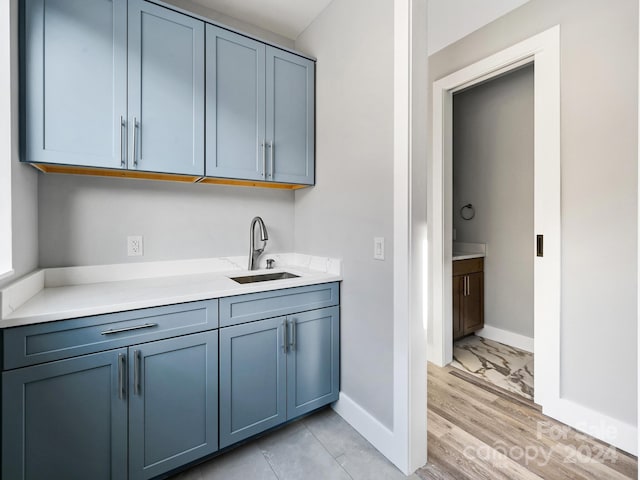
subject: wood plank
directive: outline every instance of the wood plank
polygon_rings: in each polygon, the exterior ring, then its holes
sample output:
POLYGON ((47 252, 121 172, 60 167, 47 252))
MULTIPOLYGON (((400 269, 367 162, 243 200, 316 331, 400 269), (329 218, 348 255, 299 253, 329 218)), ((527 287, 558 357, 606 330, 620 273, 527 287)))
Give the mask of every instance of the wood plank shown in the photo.
POLYGON ((429 364, 428 369, 428 416, 429 466, 417 472, 423 479, 446 479, 450 478, 480 480, 486 478, 533 479, 542 478, 550 480, 620 480, 637 478, 637 458, 623 452, 608 451, 609 445, 579 432, 544 415, 538 406, 523 398, 515 398, 513 394, 457 371, 449 367, 442 368, 429 364), (490 453, 488 458, 475 458, 464 451, 470 447, 490 453), (613 453, 612 458, 602 457, 606 453, 613 453), (525 457, 528 450, 530 458, 525 457))

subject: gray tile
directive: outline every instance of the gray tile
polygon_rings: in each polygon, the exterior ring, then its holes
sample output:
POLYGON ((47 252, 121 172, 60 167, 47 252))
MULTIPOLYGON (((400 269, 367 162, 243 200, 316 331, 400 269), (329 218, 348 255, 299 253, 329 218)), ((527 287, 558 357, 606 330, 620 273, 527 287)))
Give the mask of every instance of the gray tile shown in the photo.
POLYGON ((278 480, 269 464, 255 442, 252 442, 215 458, 200 466, 202 476, 202 480, 278 480))
POLYGON ((202 478, 199 465, 170 478, 170 480, 202 480, 202 478))
POLYGON ((358 480, 378 479, 383 480, 406 480, 407 477, 390 462, 352 427, 330 408, 305 419, 306 426, 331 454, 335 456, 337 461, 353 479, 358 480))
POLYGON ((305 426, 302 422, 297 422, 257 441, 258 445, 269 462, 277 476, 281 480, 352 480, 347 474, 314 436, 305 426))
POLYGON ((372 446, 350 449, 347 453, 335 459, 347 472, 354 480, 368 480, 372 479, 381 480, 405 480, 408 478, 372 446))
POLYGON ((304 423, 313 434, 335 458, 344 454, 351 449, 369 445, 367 441, 352 427, 336 413, 331 409, 326 409, 304 419, 304 423))

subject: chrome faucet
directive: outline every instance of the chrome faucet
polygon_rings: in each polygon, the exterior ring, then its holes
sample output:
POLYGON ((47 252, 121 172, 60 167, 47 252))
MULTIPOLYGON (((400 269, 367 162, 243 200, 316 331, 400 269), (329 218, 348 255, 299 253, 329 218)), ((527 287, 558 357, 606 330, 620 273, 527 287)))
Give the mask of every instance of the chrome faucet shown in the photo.
POLYGON ((258 216, 253 218, 251 222, 250 229, 250 250, 249 257, 248 270, 252 270, 257 269, 257 261, 260 256, 264 251, 268 239, 268 235, 266 227, 261 217, 258 216), (259 226, 260 230, 260 239, 263 243, 262 248, 255 248, 255 230, 256 222, 259 226))

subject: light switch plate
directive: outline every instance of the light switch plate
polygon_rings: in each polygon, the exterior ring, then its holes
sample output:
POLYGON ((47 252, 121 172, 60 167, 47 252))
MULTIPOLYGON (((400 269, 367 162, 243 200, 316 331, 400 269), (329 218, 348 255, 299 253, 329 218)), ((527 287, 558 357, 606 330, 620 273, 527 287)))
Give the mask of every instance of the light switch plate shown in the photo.
POLYGON ((374 237, 374 259, 379 260, 384 260, 385 256, 384 237, 374 237))

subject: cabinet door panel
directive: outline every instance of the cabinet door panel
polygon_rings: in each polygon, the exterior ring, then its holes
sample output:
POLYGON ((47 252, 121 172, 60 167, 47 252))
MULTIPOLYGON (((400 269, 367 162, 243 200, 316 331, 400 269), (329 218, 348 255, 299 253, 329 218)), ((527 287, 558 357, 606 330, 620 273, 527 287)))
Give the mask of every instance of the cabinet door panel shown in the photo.
POLYGON ((129 348, 129 364, 130 400, 129 404, 130 480, 151 478, 216 451, 217 445, 217 332, 213 331, 154 342, 129 348))
POLYGON ((126 43, 127 0, 26 0, 23 5, 25 22, 23 50, 24 106, 23 125, 25 150, 23 161, 120 168, 122 155, 126 149, 126 139, 122 134, 120 118, 126 119, 127 59, 126 43))
POLYGON ((286 360, 283 344, 284 340, 284 317, 281 317, 220 329, 220 448, 225 447, 286 421, 286 380, 285 376, 286 360))
POLYGON ((55 478, 70 480, 106 480, 126 477, 127 454, 127 400, 119 395, 118 357, 125 359, 126 348, 9 371, 2 374, 2 478, 28 480, 55 478))
POLYGON ((197 175, 204 175, 204 23, 195 19, 141 0, 129 0, 129 122, 129 139, 131 143, 129 168, 147 171, 197 175))
POLYGON ((339 391, 339 307, 332 307, 289 316, 290 332, 290 346, 287 358, 287 419, 294 418, 337 400, 339 391))
POLYGON ((207 57, 206 93, 207 111, 206 140, 207 144, 206 161, 206 175, 211 176, 258 180, 264 179, 265 174, 264 170, 262 145, 265 140, 265 44, 211 25, 207 25, 206 53, 207 57))
POLYGON ((313 184, 315 180, 314 163, 315 146, 314 142, 315 130, 315 95, 314 91, 315 71, 314 62, 272 47, 267 47, 267 137, 271 143, 271 148, 268 153, 268 180, 302 184, 313 184))
POLYGON ((467 275, 468 281, 467 296, 463 297, 464 324, 463 326, 465 335, 472 333, 482 328, 484 324, 484 300, 483 277, 483 273, 474 273, 467 275))
POLYGON ((453 290, 452 294, 453 302, 452 320, 453 322, 453 339, 456 340, 460 338, 464 335, 464 330, 462 322, 462 310, 461 299, 463 295, 464 283, 464 276, 453 276, 453 290))

